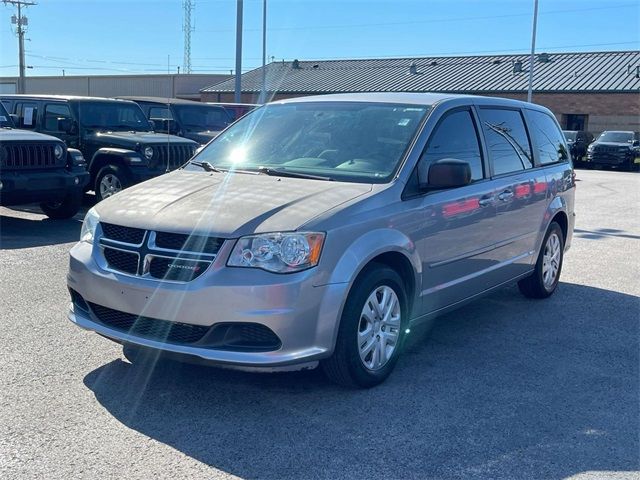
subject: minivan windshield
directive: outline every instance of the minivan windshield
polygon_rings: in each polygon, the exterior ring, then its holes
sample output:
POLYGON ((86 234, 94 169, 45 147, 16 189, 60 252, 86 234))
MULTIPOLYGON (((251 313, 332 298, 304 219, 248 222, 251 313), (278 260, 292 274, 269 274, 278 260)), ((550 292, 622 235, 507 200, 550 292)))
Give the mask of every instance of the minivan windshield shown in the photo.
POLYGON ((130 131, 150 131, 150 124, 140 107, 136 104, 132 102, 118 101, 102 101, 98 102, 79 102, 78 104, 80 123, 83 128, 90 128, 94 129, 115 131, 119 130, 130 131))
POLYGON ((634 133, 625 131, 605 131, 598 137, 598 141, 605 142, 621 143, 630 142, 634 141, 634 133))
POLYGON ((13 127, 13 123, 11 118, 4 106, 0 102, 0 128, 13 127))
POLYGON ((314 177, 343 181, 374 183, 384 183, 393 176, 425 117, 430 107, 381 103, 347 102, 299 102, 301 103, 268 104, 251 112, 226 130, 200 152, 186 168, 190 170, 202 169, 204 161, 217 169, 233 169, 243 171, 257 171, 314 177))
POLYGON ((174 110, 181 124, 185 129, 192 130, 211 130, 218 131, 224 129, 231 121, 229 114, 224 108, 205 105, 174 105, 174 110))

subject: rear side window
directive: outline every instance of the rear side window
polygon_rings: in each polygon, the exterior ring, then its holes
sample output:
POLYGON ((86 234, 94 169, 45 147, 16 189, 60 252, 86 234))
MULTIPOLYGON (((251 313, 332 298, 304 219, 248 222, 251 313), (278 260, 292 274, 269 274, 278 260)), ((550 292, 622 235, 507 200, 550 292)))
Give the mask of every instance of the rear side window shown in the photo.
POLYGON ((149 118, 152 119, 167 120, 165 119, 172 120, 173 118, 171 112, 168 107, 164 106, 162 107, 151 107, 149 110, 149 118))
POLYGON ((19 127, 26 129, 33 129, 36 127, 37 117, 37 104, 33 103, 17 103, 16 108, 16 113, 18 117, 19 121, 19 127))
POLYGON ((71 113, 68 105, 64 104, 48 104, 45 106, 44 121, 44 130, 54 132, 60 131, 58 125, 59 120, 68 120, 72 119, 71 113))
POLYGON ((480 108, 480 117, 494 175, 499 175, 517 172, 533 167, 532 154, 527 133, 521 113, 517 110, 480 108))
POLYGON ((482 158, 477 133, 472 116, 469 110, 461 110, 447 114, 437 126, 435 130, 431 135, 429 141, 421 159, 425 167, 439 160, 446 159, 454 159, 463 160, 471 164, 472 181, 483 180, 482 158))
MULTIPOLYGON (((569 157, 563 136, 552 117, 545 113, 531 110, 527 112, 529 120, 530 130, 535 143, 540 163, 544 165, 553 163, 566 161, 569 157)), ((584 139, 584 135, 578 138, 584 139)))

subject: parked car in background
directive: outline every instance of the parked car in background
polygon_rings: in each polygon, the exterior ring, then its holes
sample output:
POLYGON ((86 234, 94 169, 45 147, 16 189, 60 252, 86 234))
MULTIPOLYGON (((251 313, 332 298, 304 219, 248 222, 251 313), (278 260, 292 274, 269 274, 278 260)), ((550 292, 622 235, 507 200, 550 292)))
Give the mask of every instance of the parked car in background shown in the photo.
POLYGON ((584 162, 588 145, 593 142, 594 135, 587 131, 572 131, 567 130, 563 131, 575 166, 579 166, 584 162))
POLYGON ((69 318, 78 325, 124 344, 131 360, 144 348, 246 368, 308 368, 319 362, 328 376, 340 384, 363 387, 379 384, 390 374, 413 327, 513 281, 527 297, 544 298, 554 294, 573 231, 575 180, 566 142, 554 115, 544 107, 514 100, 438 94, 374 93, 308 97, 269 103, 232 124, 181 169, 127 190, 95 206, 86 216, 79 243, 72 249, 68 279, 72 302, 69 318))
POLYGON ((0 104, 0 206, 11 206, 38 202, 46 215, 54 219, 64 219, 73 217, 79 210, 82 204, 83 189, 90 179, 85 167, 86 163, 80 151, 66 148, 65 144, 57 138, 50 136, 24 130, 15 129, 12 119, 2 104, 0 104))
POLYGON ((225 108, 230 115, 233 121, 237 120, 259 106, 258 104, 238 103, 211 102, 206 102, 207 104, 212 105, 219 106, 225 108))
POLYGON ((129 96, 120 98, 135 101, 142 109, 149 120, 153 121, 155 131, 173 134, 193 140, 202 145, 207 143, 232 122, 233 118, 225 108, 193 101, 173 98, 169 99, 157 97, 140 97, 129 96))
POLYGON ((132 101, 91 97, 32 95, 0 95, 0 99, 17 118, 20 127, 59 137, 67 146, 80 150, 87 161, 90 179, 87 189, 93 189, 99 201, 112 195, 131 185, 165 173, 182 165, 193 155, 197 146, 196 142, 181 137, 153 132, 150 123, 138 105, 132 101))
POLYGON ((603 131, 595 141, 588 146, 586 159, 588 167, 615 167, 625 169, 630 171, 640 169, 640 133, 631 131, 603 131))

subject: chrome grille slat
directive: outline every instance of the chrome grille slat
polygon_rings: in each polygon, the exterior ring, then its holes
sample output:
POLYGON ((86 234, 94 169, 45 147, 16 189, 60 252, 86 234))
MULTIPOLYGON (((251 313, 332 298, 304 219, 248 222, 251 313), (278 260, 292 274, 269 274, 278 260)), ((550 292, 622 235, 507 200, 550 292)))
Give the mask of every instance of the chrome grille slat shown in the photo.
POLYGON ((224 239, 199 235, 191 235, 166 232, 159 232, 105 223, 101 223, 99 242, 104 268, 117 273, 166 281, 182 283, 194 280, 205 272, 215 259, 224 239), (155 244, 157 238, 166 240, 159 245, 155 244))

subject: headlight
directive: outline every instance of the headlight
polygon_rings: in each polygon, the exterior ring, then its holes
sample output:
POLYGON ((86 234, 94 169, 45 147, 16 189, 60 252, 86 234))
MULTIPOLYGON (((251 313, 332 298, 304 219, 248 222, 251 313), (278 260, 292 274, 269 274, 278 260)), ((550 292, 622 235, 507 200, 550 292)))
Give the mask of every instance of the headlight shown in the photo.
POLYGON ((594 146, 593 145, 589 145, 587 148, 588 153, 589 152, 592 152, 594 148, 594 146))
POLYGON ((93 243, 94 238, 96 229, 99 221, 99 216, 95 209, 91 208, 87 213, 84 219, 81 231, 80 238, 80 242, 93 243))
POLYGON ((325 237, 324 233, 300 232, 302 233, 274 233, 242 237, 237 241, 228 261, 227 266, 239 267, 260 268, 271 272, 282 273, 296 272, 313 267, 318 264, 325 237))
POLYGON ((153 155, 154 155, 154 151, 152 147, 145 147, 143 151, 145 158, 149 160, 152 159, 153 155))
POLYGON ((64 150, 62 146, 58 144, 54 146, 54 154, 56 159, 60 159, 63 155, 64 154, 64 150))

